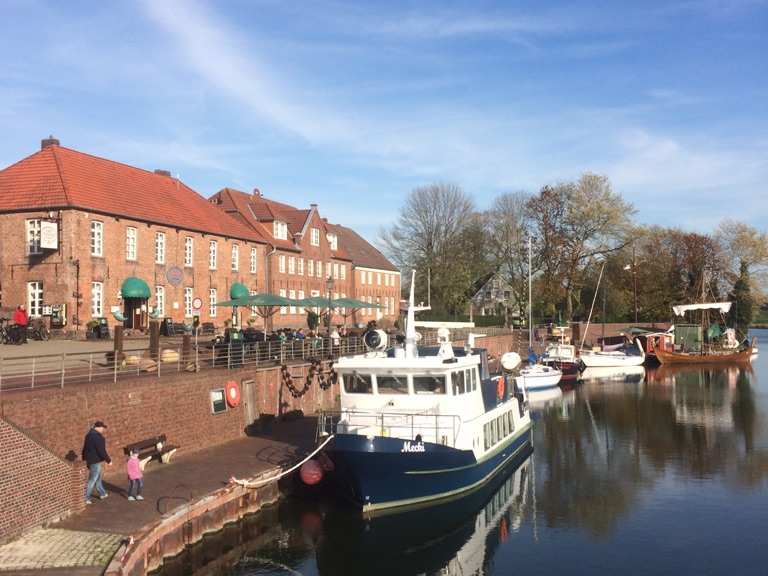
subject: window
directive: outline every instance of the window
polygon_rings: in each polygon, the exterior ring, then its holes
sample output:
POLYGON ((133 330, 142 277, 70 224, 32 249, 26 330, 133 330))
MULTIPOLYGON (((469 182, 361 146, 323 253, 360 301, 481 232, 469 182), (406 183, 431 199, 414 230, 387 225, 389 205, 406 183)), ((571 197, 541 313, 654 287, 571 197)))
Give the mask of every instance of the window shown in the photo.
POLYGON ((99 318, 103 316, 103 284, 100 282, 92 282, 91 287, 91 316, 99 318))
POLYGON ((27 309, 30 317, 38 317, 42 315, 43 295, 43 283, 38 281, 27 282, 27 309))
MULTIPOLYGON (((299 290, 298 293, 298 299, 301 300, 305 298, 305 293, 303 290, 299 290)), ((305 310, 303 307, 299 306, 298 305, 297 310, 298 314, 304 314, 305 310)))
MULTIPOLYGON (((289 294, 288 298, 291 300, 295 300, 296 299, 296 295, 295 290, 291 289, 290 291, 289 289, 289 294)), ((289 313, 292 314, 296 314, 296 306, 292 304, 289 308, 289 313)))
POLYGON ((320 244, 320 230, 317 228, 312 228, 311 231, 311 245, 314 246, 319 246, 320 244))
POLYGON ((334 234, 328 234, 327 237, 328 242, 330 246, 331 250, 337 250, 338 242, 337 236, 334 234))
POLYGON ((472 391, 476 390, 477 388, 477 372, 475 368, 471 368, 473 369, 470 369, 471 383, 471 387, 472 391))
POLYGON ((332 263, 330 262, 326 262, 326 271, 325 278, 328 278, 332 276, 332 263))
POLYGON ((91 221, 91 232, 90 241, 91 255, 99 257, 103 255, 103 222, 97 221, 91 221))
POLYGON ((323 268, 321 260, 317 260, 316 263, 316 275, 318 278, 322 278, 323 272, 323 268))
POLYGON ((373 390, 372 385, 372 378, 370 374, 361 374, 357 372, 353 372, 350 374, 343 374, 343 384, 345 393, 364 394, 371 394, 373 390))
POLYGON ((215 414, 222 413, 227 411, 227 405, 225 391, 222 387, 221 389, 215 389, 210 391, 211 407, 212 413, 215 414))
POLYGON ((367 284, 372 285, 373 283, 373 278, 372 273, 373 272, 369 271, 367 273, 367 284))
POLYGON ((209 269, 214 270, 217 268, 217 241, 209 241, 209 269))
POLYGON ((298 258, 298 267, 297 271, 298 275, 303 276, 304 274, 304 259, 302 258, 298 258))
POLYGON ((508 422, 508 428, 510 433, 514 432, 515 429, 514 424, 514 419, 513 415, 511 411, 510 411, 506 413, 506 415, 508 422))
POLYGON ((217 308, 216 304, 217 300, 217 291, 214 287, 209 290, 209 316, 213 318, 217 316, 217 308))
MULTIPOLYGON (((281 307, 280 308, 280 314, 284 316, 287 312, 287 307, 283 306, 281 307)), ((280 289, 279 291, 279 295, 284 298, 286 297, 286 289, 280 289)))
POLYGON ((40 246, 41 236, 41 220, 39 219, 26 220, 27 242, 27 254, 40 254, 42 251, 40 246))
POLYGON ((156 252, 155 257, 155 262, 159 264, 165 264, 165 234, 161 232, 157 232, 155 240, 155 248, 156 252))
POLYGON ((126 260, 133 261, 137 260, 137 229, 134 227, 126 227, 126 260))
MULTIPOLYGON (((365 310, 367 310, 367 314, 370 315, 372 314, 372 309, 373 308, 369 307, 365 310)), ((372 304, 372 297, 368 295, 367 300, 368 304, 372 304)))
POLYGON ((360 277, 360 281, 361 285, 365 285, 366 273, 365 271, 361 271, 360 277))
POLYGON ((193 289, 190 287, 184 287, 184 313, 185 317, 189 318, 193 316, 193 289))
POLYGON ((250 255, 250 273, 255 274, 257 270, 258 255, 257 248, 251 248, 250 255))
POLYGON ((296 265, 294 256, 290 256, 288 259, 288 274, 295 274, 295 267, 296 265))
POLYGON ((377 279, 377 285, 381 286, 381 273, 377 273, 376 275, 377 279))
POLYGON ((184 267, 193 267, 194 249, 194 241, 192 237, 185 237, 184 254, 184 267))
POLYGON ((340 278, 343 280, 347 279, 346 278, 346 265, 342 264, 340 267, 340 278))
POLYGON ((407 375, 378 375, 377 378, 378 394, 407 394, 408 390, 407 375))
POLYGON ((452 372, 451 377, 453 388, 453 395, 459 395, 465 393, 465 375, 464 371, 459 371, 457 372, 452 372))
POLYGON ((338 263, 334 263, 333 266, 333 278, 335 279, 339 279, 339 265, 338 263))
POLYGON ((314 262, 312 259, 308 259, 307 262, 307 275, 310 277, 314 276, 314 262))
MULTIPOLYGON (((252 316, 258 314, 257 306, 254 305, 250 307, 250 312, 252 316)), ((257 295, 258 292, 255 290, 250 290, 250 295, 253 296, 257 295)))
POLYGON ((239 271, 239 247, 236 243, 232 245, 231 260, 231 271, 239 271))
POLYGON ((279 220, 275 220, 273 224, 273 238, 287 240, 288 234, 287 223, 279 220))
POLYGON ((384 284, 385 286, 389 286, 389 274, 384 273, 384 284))
POLYGON ((414 375, 413 380, 414 392, 417 394, 445 394, 445 378, 441 375, 414 375))
POLYGON ((280 273, 285 273, 286 271, 286 259, 284 255, 279 255, 278 260, 279 265, 278 268, 280 273))
POLYGON ((156 286, 156 300, 155 313, 162 318, 165 314, 165 293, 164 286, 156 286))

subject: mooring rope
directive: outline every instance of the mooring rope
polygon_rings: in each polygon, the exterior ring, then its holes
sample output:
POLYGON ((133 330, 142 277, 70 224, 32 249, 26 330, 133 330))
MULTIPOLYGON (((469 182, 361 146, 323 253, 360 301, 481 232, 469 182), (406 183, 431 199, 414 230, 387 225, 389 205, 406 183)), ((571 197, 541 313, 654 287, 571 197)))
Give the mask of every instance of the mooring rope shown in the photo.
POLYGON ((292 472, 298 468, 313 457, 319 452, 333 439, 335 435, 331 434, 324 442, 305 458, 290 468, 272 476, 255 481, 242 480, 234 477, 230 477, 230 482, 249 488, 256 488, 278 480, 284 476, 292 472))

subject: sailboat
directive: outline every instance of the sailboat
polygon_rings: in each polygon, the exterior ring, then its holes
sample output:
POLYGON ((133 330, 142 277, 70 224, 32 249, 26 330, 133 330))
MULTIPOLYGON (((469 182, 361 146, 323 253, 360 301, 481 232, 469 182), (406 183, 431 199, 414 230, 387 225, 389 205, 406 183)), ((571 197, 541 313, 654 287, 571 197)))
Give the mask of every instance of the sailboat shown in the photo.
MULTIPOLYGON (((531 363, 527 367, 520 370, 516 380, 517 385, 528 391, 549 388, 557 386, 562 377, 562 371, 552 366, 548 366, 537 363, 531 363)), ((529 297, 529 346, 533 344, 532 303, 532 290, 531 259, 532 246, 530 236, 528 245, 529 297)), ((531 357, 535 356, 531 349, 531 357)))

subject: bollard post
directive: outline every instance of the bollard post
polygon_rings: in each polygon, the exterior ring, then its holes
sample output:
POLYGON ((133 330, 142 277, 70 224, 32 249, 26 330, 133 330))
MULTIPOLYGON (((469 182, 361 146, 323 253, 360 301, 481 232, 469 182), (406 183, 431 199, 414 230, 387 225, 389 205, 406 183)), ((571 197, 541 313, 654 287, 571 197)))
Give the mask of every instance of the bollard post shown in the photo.
POLYGON ((150 358, 157 360, 159 360, 160 356, 160 323, 154 320, 149 322, 149 333, 150 337, 149 348, 150 358))

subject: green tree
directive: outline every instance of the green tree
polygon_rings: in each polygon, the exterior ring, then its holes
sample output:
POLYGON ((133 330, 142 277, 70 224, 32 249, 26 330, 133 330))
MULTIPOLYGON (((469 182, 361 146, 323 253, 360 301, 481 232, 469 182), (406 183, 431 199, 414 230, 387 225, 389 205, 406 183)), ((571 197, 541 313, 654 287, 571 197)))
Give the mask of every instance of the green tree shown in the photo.
POLYGON ((750 287, 749 266, 746 261, 742 261, 740 265, 740 272, 738 277, 729 296, 733 304, 728 319, 739 335, 746 335, 748 329, 752 321, 753 311, 753 304, 750 287))

